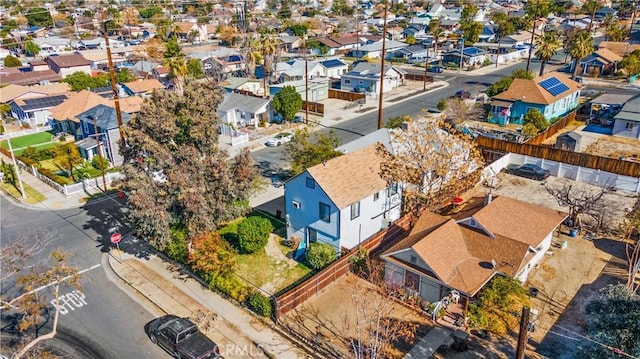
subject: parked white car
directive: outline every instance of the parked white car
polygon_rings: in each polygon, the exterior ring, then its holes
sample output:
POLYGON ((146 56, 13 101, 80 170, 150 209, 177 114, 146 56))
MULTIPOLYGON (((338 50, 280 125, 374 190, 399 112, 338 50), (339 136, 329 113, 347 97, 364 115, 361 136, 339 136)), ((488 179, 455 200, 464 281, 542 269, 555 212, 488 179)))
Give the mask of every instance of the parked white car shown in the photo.
POLYGON ((276 147, 289 142, 293 139, 293 134, 287 132, 283 132, 276 135, 272 138, 266 142, 266 146, 272 147, 276 147))

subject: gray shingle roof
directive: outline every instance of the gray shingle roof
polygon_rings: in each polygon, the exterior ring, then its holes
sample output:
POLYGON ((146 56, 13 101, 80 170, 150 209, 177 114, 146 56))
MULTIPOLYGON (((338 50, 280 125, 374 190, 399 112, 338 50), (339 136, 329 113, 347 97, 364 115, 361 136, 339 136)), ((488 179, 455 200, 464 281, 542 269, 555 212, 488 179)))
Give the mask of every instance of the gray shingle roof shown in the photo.
POLYGON ((257 112, 260 108, 269 103, 270 99, 265 99, 253 96, 239 94, 237 93, 230 93, 225 96, 223 101, 218 108, 218 111, 222 111, 225 112, 234 109, 240 109, 248 112, 253 113, 257 112))

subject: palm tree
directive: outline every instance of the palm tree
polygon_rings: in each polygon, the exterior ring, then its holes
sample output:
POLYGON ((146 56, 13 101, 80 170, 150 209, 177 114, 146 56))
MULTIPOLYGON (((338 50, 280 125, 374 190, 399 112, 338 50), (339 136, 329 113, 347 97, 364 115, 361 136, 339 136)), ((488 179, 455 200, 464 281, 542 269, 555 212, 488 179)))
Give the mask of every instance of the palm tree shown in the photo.
POLYGON ((275 71, 276 58, 278 53, 278 40, 271 34, 265 33, 261 35, 260 40, 261 44, 260 48, 263 59, 263 74, 265 82, 265 94, 267 94, 266 80, 267 76, 271 77, 275 71))
MULTIPOLYGON (((434 46, 434 53, 436 57, 437 60, 438 58, 438 43, 440 38, 444 35, 445 31, 440 25, 439 19, 433 19, 429 25, 429 32, 433 35, 435 39, 434 46)), ((439 59, 439 66, 441 65, 439 59)), ((425 65, 428 66, 428 64, 425 65)), ((428 58, 427 61, 428 63, 428 58)))
POLYGON ((258 38, 247 36, 244 43, 245 47, 245 58, 247 66, 247 71, 250 78, 255 78, 255 69, 256 65, 262 58, 259 51, 261 44, 258 38))
POLYGON ((496 13, 496 16, 494 16, 494 20, 497 25, 496 34, 498 37, 498 48, 496 56, 496 69, 498 66, 498 61, 501 51, 501 46, 503 38, 508 35, 515 33, 515 25, 511 22, 506 14, 502 13, 496 13), (499 16, 498 14, 503 14, 499 16))
POLYGON ((187 63, 184 57, 173 57, 175 58, 170 58, 165 61, 165 65, 169 71, 174 83, 174 90, 178 95, 182 95, 184 92, 184 83, 185 77, 188 71, 187 63))
POLYGON ((596 0, 590 0, 586 2, 585 2, 582 7, 582 11, 590 14, 590 22, 587 31, 590 34, 595 20, 595 14, 597 10, 601 7, 601 5, 600 1, 596 0))
POLYGON ((541 65, 540 69, 539 76, 543 76, 545 64, 556 54, 558 49, 563 45, 558 39, 557 34, 552 32, 545 32, 536 42, 537 49, 535 54, 537 58, 541 61, 541 65))
POLYGON ((531 17, 532 23, 532 32, 528 57, 527 62, 526 71, 530 70, 531 57, 533 53, 533 44, 535 39, 536 21, 543 17, 545 17, 549 14, 551 5, 550 0, 535 0, 533 1, 528 1, 525 9, 527 16, 531 17))
POLYGON ((569 54, 573 60, 574 66, 572 77, 575 80, 577 73, 580 60, 590 54, 594 51, 593 39, 589 31, 580 31, 574 36, 569 45, 569 54))

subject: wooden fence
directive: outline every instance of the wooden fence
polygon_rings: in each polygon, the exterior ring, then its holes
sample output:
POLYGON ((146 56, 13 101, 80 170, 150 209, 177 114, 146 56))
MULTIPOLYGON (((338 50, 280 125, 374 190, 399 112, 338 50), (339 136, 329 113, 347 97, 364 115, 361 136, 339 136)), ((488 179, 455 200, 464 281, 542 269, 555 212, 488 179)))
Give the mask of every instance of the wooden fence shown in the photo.
POLYGON ((426 77, 426 82, 430 83, 433 82, 433 77, 428 75, 412 73, 408 73, 404 75, 405 80, 411 80, 424 82, 426 77))
POLYGON ((307 106, 309 106, 309 112, 316 114, 323 115, 324 115, 324 104, 315 102, 311 102, 303 101, 302 104, 302 111, 306 110, 307 106))
MULTIPOLYGON (((274 300, 274 319, 278 322, 281 317, 321 291, 329 285, 349 272, 350 268, 350 258, 358 253, 359 247, 356 247, 343 256, 300 284, 288 291, 275 297, 274 300)), ((407 215, 398 220, 388 228, 363 242, 360 247, 367 249, 371 253, 381 246, 384 246, 402 237, 410 227, 411 221, 411 216, 407 215)))
POLYGON ((334 98, 342 100, 346 100, 351 102, 356 101, 362 99, 363 99, 367 96, 363 93, 357 93, 337 90, 333 89, 329 89, 328 97, 330 98, 334 98))
POLYGON ((549 138, 551 137, 567 126, 571 122, 576 118, 577 111, 574 110, 562 119, 550 126, 544 131, 536 136, 527 141, 528 144, 537 145, 541 144, 549 138))
POLYGON ((640 163, 576 152, 563 150, 554 148, 527 143, 521 144, 488 137, 478 136, 475 141, 480 148, 489 152, 514 153, 555 161, 578 166, 585 167, 632 177, 640 177, 640 163))

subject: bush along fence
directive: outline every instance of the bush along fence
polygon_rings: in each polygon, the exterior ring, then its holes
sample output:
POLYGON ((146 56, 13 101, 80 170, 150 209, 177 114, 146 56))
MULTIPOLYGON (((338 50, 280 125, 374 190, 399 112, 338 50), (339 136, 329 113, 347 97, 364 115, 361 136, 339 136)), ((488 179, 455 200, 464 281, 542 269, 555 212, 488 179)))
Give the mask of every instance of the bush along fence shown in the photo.
MULTIPOLYGON (((71 184, 65 184, 59 183, 57 177, 59 177, 47 169, 38 169, 36 166, 36 162, 20 156, 16 156, 16 162, 20 168, 42 181, 51 187, 65 195, 69 195, 93 188, 99 189, 103 187, 103 181, 101 177, 99 177, 88 179, 84 179, 80 182, 71 184)), ((120 173, 107 172, 105 176, 107 184, 108 185, 122 177, 120 173)), ((11 157, 11 153, 6 149, 0 146, 0 153, 4 153, 7 157, 11 157)))
POLYGON ((334 282, 349 272, 351 263, 350 259, 358 254, 361 247, 371 252, 382 246, 384 246, 403 237, 410 227, 411 223, 411 216, 405 215, 395 222, 389 227, 364 241, 360 246, 352 249, 347 253, 317 273, 300 284, 283 293, 275 296, 274 301, 274 306, 273 319, 278 323, 283 316, 310 298, 316 295, 330 284, 334 282))

